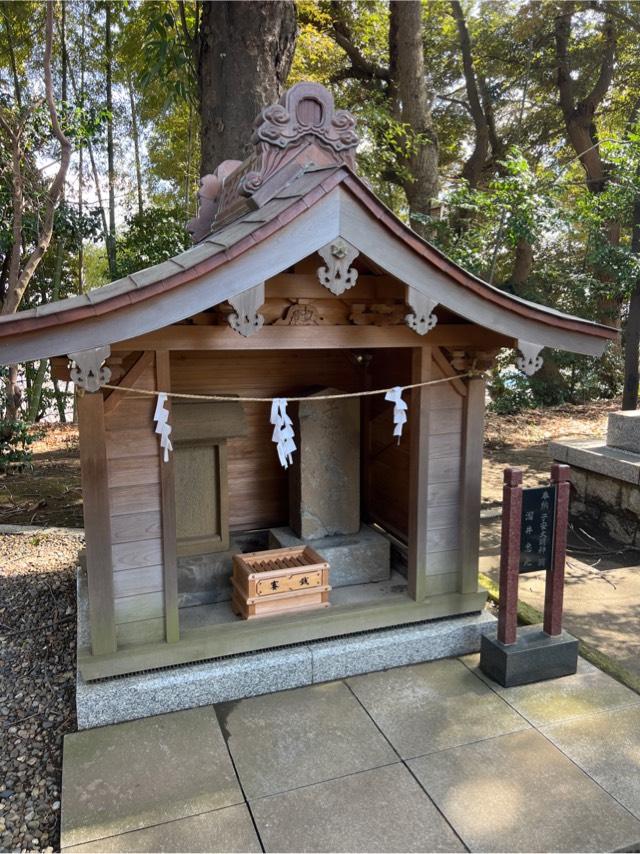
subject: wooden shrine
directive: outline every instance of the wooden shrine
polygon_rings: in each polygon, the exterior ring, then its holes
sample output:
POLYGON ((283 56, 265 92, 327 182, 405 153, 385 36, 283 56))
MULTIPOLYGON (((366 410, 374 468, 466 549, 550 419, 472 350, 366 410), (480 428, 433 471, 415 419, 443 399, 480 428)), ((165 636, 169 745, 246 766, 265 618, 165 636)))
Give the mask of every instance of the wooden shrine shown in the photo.
POLYGON ((544 346, 598 357, 617 331, 522 300, 469 274, 415 234, 380 201, 354 171, 358 140, 352 115, 334 109, 331 95, 318 84, 300 83, 260 114, 253 130, 253 153, 244 161, 226 161, 202 181, 199 215, 190 225, 195 245, 176 257, 89 292, 0 319, 0 362, 6 364, 52 357, 56 377, 72 379, 77 389, 86 540, 87 636, 78 654, 81 676, 87 681, 481 611, 486 597, 477 587, 485 382, 482 374, 502 348, 512 349, 519 368, 529 375, 539 367, 544 346), (231 608, 233 555, 308 545, 331 564, 331 607, 301 613, 278 611, 259 620, 240 620, 231 608), (241 398, 309 397, 296 414, 302 453, 294 473, 281 468, 272 440, 268 404, 241 398), (322 389, 351 392, 402 386, 443 378, 445 383, 407 391, 408 421, 399 444, 393 436, 393 407, 380 395, 351 400, 349 409, 314 410, 312 396, 322 389), (237 397, 225 402, 168 399, 166 405, 174 448, 166 457, 155 429, 156 392, 237 397), (320 498, 328 483, 334 499, 317 531, 306 521, 323 508, 320 498), (332 438, 320 464, 313 451, 324 436, 332 438), (342 479, 339 459, 355 461, 350 478, 342 479))

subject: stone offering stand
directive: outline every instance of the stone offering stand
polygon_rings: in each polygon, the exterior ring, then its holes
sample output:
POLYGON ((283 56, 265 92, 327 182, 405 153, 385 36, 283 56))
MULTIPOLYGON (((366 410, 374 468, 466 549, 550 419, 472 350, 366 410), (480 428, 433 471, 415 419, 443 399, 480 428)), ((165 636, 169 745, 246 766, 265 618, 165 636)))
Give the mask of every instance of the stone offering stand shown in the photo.
POLYGON ((572 469, 572 490, 570 514, 578 523, 592 528, 594 524, 602 529, 614 540, 640 548, 640 411, 614 412, 609 415, 606 443, 599 439, 587 441, 552 442, 549 446, 550 454, 555 461, 569 464, 572 469))

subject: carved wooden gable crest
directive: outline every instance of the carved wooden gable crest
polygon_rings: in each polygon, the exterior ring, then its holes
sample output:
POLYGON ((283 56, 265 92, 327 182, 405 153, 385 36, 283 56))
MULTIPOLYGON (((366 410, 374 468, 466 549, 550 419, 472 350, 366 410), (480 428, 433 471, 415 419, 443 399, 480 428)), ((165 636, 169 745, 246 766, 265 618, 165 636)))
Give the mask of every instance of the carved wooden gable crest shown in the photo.
POLYGON ((317 83, 298 83, 284 93, 279 103, 267 107, 256 117, 252 139, 255 151, 243 162, 232 160, 222 162, 212 175, 203 176, 199 193, 200 207, 198 215, 188 223, 187 228, 195 243, 203 239, 214 227, 230 221, 248 209, 261 207, 308 166, 355 165, 355 150, 359 141, 355 131, 355 118, 347 110, 335 110, 333 97, 327 89, 317 83))

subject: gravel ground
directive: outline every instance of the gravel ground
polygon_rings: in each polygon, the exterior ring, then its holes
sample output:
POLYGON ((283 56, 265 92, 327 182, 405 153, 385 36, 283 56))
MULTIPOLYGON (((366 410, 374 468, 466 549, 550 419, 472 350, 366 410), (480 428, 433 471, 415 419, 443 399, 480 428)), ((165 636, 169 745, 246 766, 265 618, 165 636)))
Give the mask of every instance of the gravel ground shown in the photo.
POLYGON ((75 729, 75 665, 76 661, 75 572, 82 538, 50 533, 26 534, 0 535, 0 804, 0 851, 59 851, 59 829, 63 735, 75 729))

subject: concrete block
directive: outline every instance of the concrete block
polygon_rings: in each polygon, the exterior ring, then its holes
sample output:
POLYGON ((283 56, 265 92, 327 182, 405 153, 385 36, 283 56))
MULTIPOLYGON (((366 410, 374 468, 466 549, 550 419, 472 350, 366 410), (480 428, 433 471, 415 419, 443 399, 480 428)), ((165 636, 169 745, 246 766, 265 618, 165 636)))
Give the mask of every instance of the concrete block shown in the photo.
POLYGON ((232 573, 232 555, 241 551, 240 545, 232 540, 228 551, 197 555, 178 557, 178 595, 179 607, 183 607, 213 603, 230 600, 231 596, 230 578, 232 573))
MULTIPOLYGON (((304 401, 298 403, 295 428, 297 449, 289 475, 290 497, 290 524, 294 532, 306 541, 334 535, 357 533, 360 527, 360 402, 356 399, 339 399, 308 403, 304 401)), ((336 389, 324 389, 317 394, 336 393, 336 389)))
POLYGON ((460 655, 479 650, 481 635, 495 630, 496 619, 486 610, 477 614, 418 624, 318 642, 310 646, 313 659, 314 681, 327 681, 400 666, 460 655))
POLYGON ((226 701, 308 685, 312 683, 312 659, 308 648, 301 646, 227 658, 172 669, 132 675, 120 678, 90 683, 85 682, 78 672, 76 696, 78 728, 83 729, 226 701))
MULTIPOLYGON (((389 580, 390 576, 390 543, 387 538, 371 527, 364 525, 356 535, 339 535, 310 540, 310 545, 330 563, 330 584, 334 587, 389 580)), ((275 548, 301 544, 303 540, 296 538, 291 529, 279 528, 270 530, 270 539, 275 548)))
POLYGON ((619 506, 621 494, 621 481, 614 478, 605 476, 594 472, 589 472, 587 478, 585 494, 585 502, 588 503, 595 501, 607 507, 615 508, 619 506))
POLYGON ((587 479, 588 475, 586 471, 574 467, 571 471, 571 496, 572 500, 576 497, 582 499, 584 499, 586 491, 587 479))
POLYGON ((640 456, 626 451, 608 447, 599 442, 587 442, 583 443, 567 443, 567 464, 601 474, 630 483, 638 484, 640 472, 640 456))
POLYGON ((482 634, 493 631, 496 620, 488 611, 473 614, 363 633, 356 635, 221 659, 89 683, 78 673, 76 691, 78 726, 79 730, 215 703, 224 702, 327 681, 392 667, 477 652, 482 634))
POLYGON ((624 483, 626 484, 622 484, 620 502, 621 509, 629 512, 640 518, 640 487, 624 483))
POLYGON ((632 452, 636 454, 640 454, 640 410, 610 413, 608 417, 607 442, 608 446, 632 452))
POLYGON ((578 655, 578 640, 564 631, 559 636, 549 636, 543 632, 540 626, 528 626, 519 629, 516 642, 512 644, 502 644, 493 633, 483 635, 481 643, 480 658, 480 669, 489 677, 504 687, 519 685, 575 674, 577 669, 578 655))

